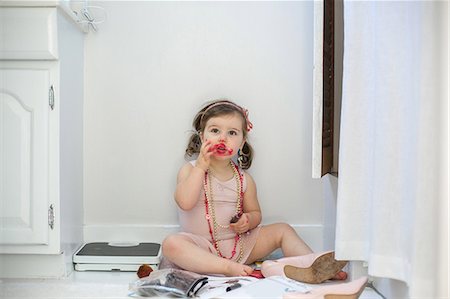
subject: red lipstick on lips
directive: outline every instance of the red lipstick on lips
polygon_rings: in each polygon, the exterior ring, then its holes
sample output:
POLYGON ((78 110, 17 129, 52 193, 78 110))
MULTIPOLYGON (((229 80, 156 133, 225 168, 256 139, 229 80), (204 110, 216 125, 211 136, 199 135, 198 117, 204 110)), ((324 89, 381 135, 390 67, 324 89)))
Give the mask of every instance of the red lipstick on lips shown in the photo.
POLYGON ((233 153, 233 149, 229 148, 223 143, 219 143, 217 144, 216 144, 212 147, 211 147, 209 151, 214 151, 215 153, 215 154, 224 156, 226 155, 230 155, 233 153))

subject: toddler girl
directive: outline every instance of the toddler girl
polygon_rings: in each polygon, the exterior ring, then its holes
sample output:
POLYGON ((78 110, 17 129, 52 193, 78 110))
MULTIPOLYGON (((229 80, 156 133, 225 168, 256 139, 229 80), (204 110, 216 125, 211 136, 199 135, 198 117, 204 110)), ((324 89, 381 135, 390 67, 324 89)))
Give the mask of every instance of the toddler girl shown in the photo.
POLYGON ((196 115, 193 122, 195 132, 190 138, 186 152, 186 157, 197 156, 195 160, 184 165, 178 173, 175 200, 178 206, 181 232, 169 236, 163 241, 162 248, 165 259, 183 269, 204 274, 222 274, 228 276, 247 276, 254 270, 248 265, 268 255, 276 249, 280 247, 285 257, 307 255, 312 253, 311 249, 296 233, 292 227, 282 222, 261 226, 261 210, 258 202, 256 186, 252 177, 246 171, 252 164, 253 150, 247 139, 248 133, 252 128, 252 124, 249 120, 247 110, 228 100, 219 100, 206 104, 196 115))

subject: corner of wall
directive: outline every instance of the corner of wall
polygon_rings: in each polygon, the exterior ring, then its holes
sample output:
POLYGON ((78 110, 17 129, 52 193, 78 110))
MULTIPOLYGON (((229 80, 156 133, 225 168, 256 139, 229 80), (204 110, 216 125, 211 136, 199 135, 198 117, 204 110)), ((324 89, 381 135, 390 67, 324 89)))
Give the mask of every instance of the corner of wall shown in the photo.
POLYGON ((335 247, 335 240, 336 218, 336 208, 337 196, 338 178, 335 176, 329 174, 324 176, 321 180, 323 188, 324 200, 324 210, 323 214, 324 218, 323 225, 324 225, 323 238, 324 250, 333 250, 335 247))

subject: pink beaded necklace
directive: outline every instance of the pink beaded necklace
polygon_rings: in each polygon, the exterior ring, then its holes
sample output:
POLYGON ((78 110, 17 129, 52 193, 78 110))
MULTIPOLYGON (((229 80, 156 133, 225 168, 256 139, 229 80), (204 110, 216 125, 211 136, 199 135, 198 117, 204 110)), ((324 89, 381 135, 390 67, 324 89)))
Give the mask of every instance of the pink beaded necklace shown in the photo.
MULTIPOLYGON (((241 235, 237 233, 234 239, 234 244, 230 258, 223 255, 219 248, 219 242, 217 239, 217 231, 219 227, 224 228, 229 228, 229 225, 221 225, 217 222, 215 214, 214 203, 211 180, 209 168, 205 173, 204 181, 205 203, 205 217, 207 221, 210 235, 212 240, 213 245, 218 255, 223 258, 232 259, 236 254, 236 250, 238 242, 240 249, 239 256, 237 262, 241 260, 243 256, 243 248, 241 235)), ((243 210, 243 199, 244 195, 243 188, 243 176, 239 170, 238 166, 231 161, 230 160, 230 165, 233 171, 236 182, 236 189, 238 196, 236 206, 236 215, 241 217, 243 210)))

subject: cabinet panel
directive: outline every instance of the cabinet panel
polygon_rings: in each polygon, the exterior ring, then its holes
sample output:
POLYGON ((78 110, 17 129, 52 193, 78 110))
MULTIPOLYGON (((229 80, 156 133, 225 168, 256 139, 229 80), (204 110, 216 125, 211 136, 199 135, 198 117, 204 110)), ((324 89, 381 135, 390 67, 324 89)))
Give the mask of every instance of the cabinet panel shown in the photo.
POLYGON ((0 59, 10 60, 17 59, 27 60, 34 59, 39 59, 48 60, 57 59, 58 55, 57 46, 56 10, 51 8, 28 8, 0 7, 0 18, 1 22, 0 39, 0 59))
POLYGON ((31 123, 32 111, 23 106, 18 99, 8 94, 3 94, 0 104, 0 111, 2 118, 0 133, 1 138, 2 168, 2 185, 2 199, 8 199, 8 204, 2 206, 3 228, 21 227, 27 229, 31 229, 30 201, 31 161, 31 123))
POLYGON ((49 190, 49 135, 49 120, 48 89, 50 85, 50 77, 49 70, 41 69, 0 69, 0 170, 0 219, 2 228, 0 232, 0 245, 36 244, 48 244, 48 215, 47 217, 49 190))

